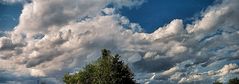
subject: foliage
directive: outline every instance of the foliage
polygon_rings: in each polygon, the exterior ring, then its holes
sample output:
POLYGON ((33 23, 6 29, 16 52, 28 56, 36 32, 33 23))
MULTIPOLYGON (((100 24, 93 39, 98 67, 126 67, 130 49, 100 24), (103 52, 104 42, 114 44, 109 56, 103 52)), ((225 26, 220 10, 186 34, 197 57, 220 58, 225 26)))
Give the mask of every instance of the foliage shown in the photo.
MULTIPOLYGON (((238 78, 235 78, 228 80, 228 84, 239 84, 239 79, 238 78)), ((216 81, 212 84, 224 84, 222 82, 216 81)))
POLYGON ((216 81, 212 84, 224 84, 222 82, 216 81))
POLYGON ((135 84, 135 82, 133 79, 133 74, 127 65, 124 64, 123 61, 120 61, 120 56, 118 55, 113 56, 110 52, 109 50, 103 49, 102 52, 102 56, 95 62, 86 66, 81 70, 79 72, 72 75, 70 74, 65 74, 63 81, 67 84, 135 84))
POLYGON ((228 84, 239 84, 239 79, 237 78, 232 78, 234 79, 230 79, 228 82, 228 84))

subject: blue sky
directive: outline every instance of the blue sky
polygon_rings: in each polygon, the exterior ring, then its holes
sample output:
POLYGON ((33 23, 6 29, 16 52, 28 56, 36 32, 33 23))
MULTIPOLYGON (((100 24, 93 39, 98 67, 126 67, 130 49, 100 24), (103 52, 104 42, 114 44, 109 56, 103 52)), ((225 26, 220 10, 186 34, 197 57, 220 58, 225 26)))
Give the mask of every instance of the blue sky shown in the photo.
POLYGON ((21 11, 23 7, 23 5, 21 4, 10 4, 12 5, 8 4, 1 4, 0 2, 0 12, 1 10, 0 15, 0 31, 10 30, 17 25, 19 20, 18 20, 21 13, 21 11))
POLYGON ((121 14, 129 18, 130 20, 130 21, 138 23, 145 29, 145 32, 152 32, 160 27, 161 27, 170 22, 174 19, 183 19, 185 23, 189 23, 192 21, 193 17, 199 17, 200 14, 199 13, 213 3, 214 0, 149 0, 141 6, 137 8, 129 9, 126 8, 121 11, 121 14))
MULTIPOLYGON (((202 11, 210 5, 212 5, 212 4, 214 0, 166 0, 147 0, 145 3, 138 7, 134 8, 127 8, 125 7, 119 11, 124 16, 125 16, 132 22, 138 23, 141 25, 145 32, 150 33, 161 27, 170 22, 174 19, 182 19, 184 22, 184 24, 190 23, 192 22, 194 17, 199 17, 201 11, 202 11)), ((10 30, 15 26, 18 24, 18 19, 20 15, 23 8, 22 4, 0 4, 0 11, 1 9, 0 18, 0 31, 9 30, 10 30)))

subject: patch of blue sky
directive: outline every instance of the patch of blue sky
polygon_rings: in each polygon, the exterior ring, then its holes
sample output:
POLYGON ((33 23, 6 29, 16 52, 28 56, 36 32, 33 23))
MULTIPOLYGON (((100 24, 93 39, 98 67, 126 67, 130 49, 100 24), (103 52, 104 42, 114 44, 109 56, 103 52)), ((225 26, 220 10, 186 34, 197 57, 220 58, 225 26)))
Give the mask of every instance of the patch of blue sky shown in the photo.
POLYGON ((19 3, 17 4, 1 4, 0 2, 0 31, 7 31, 11 30, 19 23, 19 19, 21 12, 23 8, 23 5, 19 3))
POLYGON ((207 7, 213 4, 214 0, 147 0, 146 2, 139 7, 130 9, 131 8, 124 8, 120 10, 120 11, 122 15, 127 17, 132 22, 138 23, 144 28, 145 32, 150 33, 154 31, 160 27, 165 25, 171 22, 172 20, 177 19, 182 19, 184 22, 184 24, 189 24, 193 22, 196 17, 200 18, 200 15, 201 11, 205 10, 207 7))

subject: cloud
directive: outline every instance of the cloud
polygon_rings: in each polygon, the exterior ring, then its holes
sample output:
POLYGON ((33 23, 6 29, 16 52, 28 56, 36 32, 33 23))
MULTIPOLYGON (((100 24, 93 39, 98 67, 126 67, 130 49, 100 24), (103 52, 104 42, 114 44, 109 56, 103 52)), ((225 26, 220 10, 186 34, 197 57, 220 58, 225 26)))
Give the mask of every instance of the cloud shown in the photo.
POLYGON ((0 3, 5 4, 11 4, 22 3, 25 4, 23 3, 28 3, 32 1, 30 0, 0 0, 0 3))
POLYGON ((46 76, 44 72, 40 70, 35 69, 31 69, 31 75, 37 77, 42 77, 46 76))
POLYGON ((11 40, 9 38, 3 37, 1 38, 0 39, 0 49, 2 50, 9 49, 13 49, 14 47, 14 45, 13 45, 11 40))
POLYGON ((229 65, 224 65, 224 67, 223 68, 219 70, 220 75, 225 75, 229 73, 231 71, 238 68, 238 65, 236 64, 227 64, 229 65))
POLYGON ((172 75, 180 69, 177 67, 173 67, 168 70, 165 70, 165 71, 161 73, 161 75, 168 76, 172 75))
POLYGON ((227 76, 233 77, 237 75, 238 71, 237 62, 239 52, 238 40, 239 42, 238 32, 239 28, 238 21, 239 7, 238 0, 225 0, 208 8, 202 14, 202 19, 196 21, 192 24, 184 25, 182 20, 176 19, 152 33, 144 33, 139 24, 130 22, 127 18, 117 13, 117 10, 123 6, 129 7, 141 5, 145 1, 117 0, 113 1, 103 0, 91 0, 93 1, 85 0, 53 0, 49 1, 39 0, 33 0, 32 3, 25 4, 20 19, 20 23, 13 31, 5 33, 0 38, 0 70, 3 70, 0 75, 7 75, 1 78, 6 79, 2 82, 15 83, 30 84, 39 78, 40 80, 51 83, 62 83, 61 78, 66 72, 74 72, 80 69, 86 64, 91 62, 99 57, 101 48, 110 49, 113 53, 117 53, 121 55, 123 60, 132 68, 135 73, 135 77, 139 83, 172 84, 182 83, 189 84, 193 82, 200 83, 211 83, 215 80, 228 80, 227 76), (106 6, 110 4, 117 4, 111 8, 106 6), (13 79, 9 79, 10 77, 19 78, 15 80, 13 79))
POLYGON ((24 7, 23 12, 20 17, 20 22, 18 26, 18 28, 16 28, 16 32, 25 32, 25 31, 34 33, 37 32, 41 32, 46 33, 51 30, 57 30, 64 25, 66 25, 74 22, 80 20, 78 19, 93 17, 100 13, 102 9, 106 7, 107 5, 112 4, 118 8, 120 8, 124 6, 129 7, 136 5, 139 5, 143 3, 143 0, 136 0, 138 1, 132 0, 89 0, 91 1, 85 0, 66 0, 68 1, 62 0, 53 0, 49 1, 41 0, 33 0, 32 3, 26 4, 24 7), (28 23, 31 22, 31 24, 28 23))
POLYGON ((182 20, 176 19, 172 21, 170 23, 164 27, 160 28, 159 27, 157 31, 156 29, 156 31, 152 33, 152 36, 156 38, 154 39, 161 39, 162 37, 162 39, 170 37, 175 37, 177 35, 184 35, 180 33, 184 33, 184 31, 187 32, 182 28, 184 27, 183 22, 182 20))

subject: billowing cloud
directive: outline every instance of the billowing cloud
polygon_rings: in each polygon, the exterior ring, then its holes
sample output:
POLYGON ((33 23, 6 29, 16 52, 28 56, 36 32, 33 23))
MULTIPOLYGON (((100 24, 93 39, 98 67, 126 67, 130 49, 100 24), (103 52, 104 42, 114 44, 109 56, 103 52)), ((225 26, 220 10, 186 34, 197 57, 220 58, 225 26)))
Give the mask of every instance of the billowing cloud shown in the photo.
POLYGON ((142 83, 179 84, 177 83, 189 84, 193 82, 196 83, 211 83, 216 80, 224 82, 231 77, 236 77, 238 73, 238 63, 237 61, 239 53, 238 34, 239 27, 238 23, 239 13, 239 0, 226 0, 219 2, 202 13, 202 18, 199 20, 195 20, 193 24, 184 25, 182 20, 176 19, 152 33, 148 34, 142 32, 142 29, 139 24, 130 22, 127 18, 117 13, 116 11, 123 6, 129 7, 141 5, 145 1, 139 0, 111 0, 113 1, 105 0, 53 0, 49 1, 41 0, 33 0, 32 3, 25 4, 20 19, 20 24, 12 31, 6 33, 0 37, 0 74, 6 75, 2 77, 4 83, 28 83, 30 84, 36 80, 40 80, 51 83, 62 83, 61 78, 66 72, 74 72, 80 69, 86 64, 91 62, 99 57, 101 48, 110 49, 113 53, 117 53, 121 55, 123 60, 133 69, 137 82, 142 83), (110 8, 106 5, 115 5, 110 8))
POLYGON ((53 0, 49 1, 43 0, 33 0, 32 3, 28 4, 25 5, 23 11, 22 9, 23 12, 20 17, 20 22, 17 29, 15 30, 18 32, 33 32, 31 33, 40 32, 46 33, 48 32, 57 30, 64 25, 65 25, 88 18, 93 17, 100 13, 102 9, 106 7, 107 5, 112 4, 118 7, 126 6, 130 7, 134 5, 140 5, 140 3, 143 3, 143 0, 136 0, 138 1, 130 0, 82 0, 53 0), (28 23, 31 22, 31 24, 28 23))

